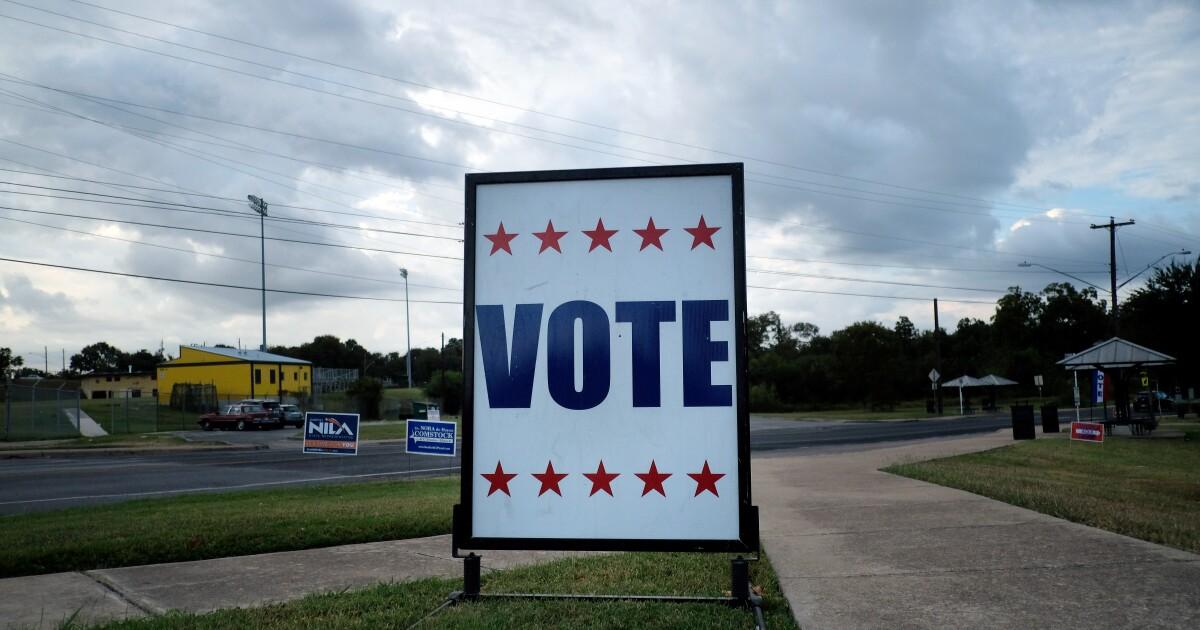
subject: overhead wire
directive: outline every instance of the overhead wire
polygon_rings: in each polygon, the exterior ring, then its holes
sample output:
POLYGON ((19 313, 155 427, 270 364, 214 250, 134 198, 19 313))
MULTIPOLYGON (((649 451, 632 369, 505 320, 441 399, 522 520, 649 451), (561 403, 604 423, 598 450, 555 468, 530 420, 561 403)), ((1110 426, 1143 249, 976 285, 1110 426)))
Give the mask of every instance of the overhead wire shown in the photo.
MULTIPOLYGON (((67 270, 134 278, 222 288, 227 288, 260 292, 264 288, 240 285, 131 273, 85 267, 49 263, 4 257, 0 257, 0 261, 67 270)), ((358 296, 305 291, 266 288, 265 291, 270 293, 329 298, 389 302, 407 302, 429 304, 461 305, 461 301, 452 301, 375 297, 376 296, 358 296)))

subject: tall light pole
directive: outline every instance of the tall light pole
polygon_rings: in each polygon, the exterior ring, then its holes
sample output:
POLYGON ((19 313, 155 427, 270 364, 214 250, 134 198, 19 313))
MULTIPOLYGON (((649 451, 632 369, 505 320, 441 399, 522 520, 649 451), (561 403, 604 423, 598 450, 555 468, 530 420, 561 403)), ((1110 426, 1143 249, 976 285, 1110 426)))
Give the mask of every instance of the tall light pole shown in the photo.
POLYGON ((260 245, 261 279, 262 327, 262 342, 260 348, 262 352, 267 352, 267 334, 266 311, 265 280, 265 218, 267 215, 268 204, 265 200, 254 195, 248 195, 249 204, 251 208, 260 214, 260 245))
POLYGON ((410 390, 413 386, 411 364, 411 327, 409 305, 408 282, 408 273, 407 269, 402 267, 399 270, 405 282, 405 297, 406 319, 406 363, 407 385, 410 390))

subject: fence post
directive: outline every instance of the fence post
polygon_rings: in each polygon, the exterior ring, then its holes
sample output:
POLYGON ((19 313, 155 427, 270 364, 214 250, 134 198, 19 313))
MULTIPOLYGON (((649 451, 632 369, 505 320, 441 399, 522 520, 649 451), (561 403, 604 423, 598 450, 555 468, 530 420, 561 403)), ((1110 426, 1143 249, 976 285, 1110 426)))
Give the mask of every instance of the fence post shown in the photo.
POLYGON ((11 377, 6 372, 5 376, 6 380, 5 395, 5 439, 6 441, 10 439, 11 424, 11 402, 13 394, 11 377))

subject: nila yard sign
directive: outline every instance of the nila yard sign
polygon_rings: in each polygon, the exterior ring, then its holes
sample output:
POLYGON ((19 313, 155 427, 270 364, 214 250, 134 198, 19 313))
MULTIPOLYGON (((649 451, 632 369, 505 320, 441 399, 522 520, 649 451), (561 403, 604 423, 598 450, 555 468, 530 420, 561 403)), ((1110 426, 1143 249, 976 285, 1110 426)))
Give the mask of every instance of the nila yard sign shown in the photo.
POLYGON ((467 175, 465 303, 466 397, 463 421, 463 497, 455 518, 455 547, 471 549, 617 549, 742 551, 758 548, 757 512, 750 502, 748 423, 746 403, 744 220, 741 164, 467 175))

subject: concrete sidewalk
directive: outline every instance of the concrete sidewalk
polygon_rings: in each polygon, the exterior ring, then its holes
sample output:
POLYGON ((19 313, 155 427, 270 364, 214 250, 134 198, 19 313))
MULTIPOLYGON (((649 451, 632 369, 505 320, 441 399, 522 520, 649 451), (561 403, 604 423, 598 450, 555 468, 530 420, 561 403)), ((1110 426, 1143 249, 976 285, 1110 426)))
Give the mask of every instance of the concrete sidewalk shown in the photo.
MULTIPOLYGON (((196 561, 14 578, 0 580, 0 623, 3 627, 54 628, 77 612, 76 623, 89 623, 161 613, 170 610, 205 612, 220 608, 251 607, 300 598, 305 595, 429 577, 460 577, 463 562, 450 557, 450 535, 424 538, 196 561)), ((578 554, 563 552, 512 552, 490 551, 483 554, 483 571, 494 571, 578 554)))
POLYGON ((1200 628, 1200 556, 1072 523, 961 491, 878 472, 884 466, 1010 445, 1011 433, 1005 431, 985 436, 934 440, 862 451, 822 455, 789 454, 758 458, 753 462, 754 500, 760 506, 762 537, 785 594, 804 630, 836 628, 1200 628))

